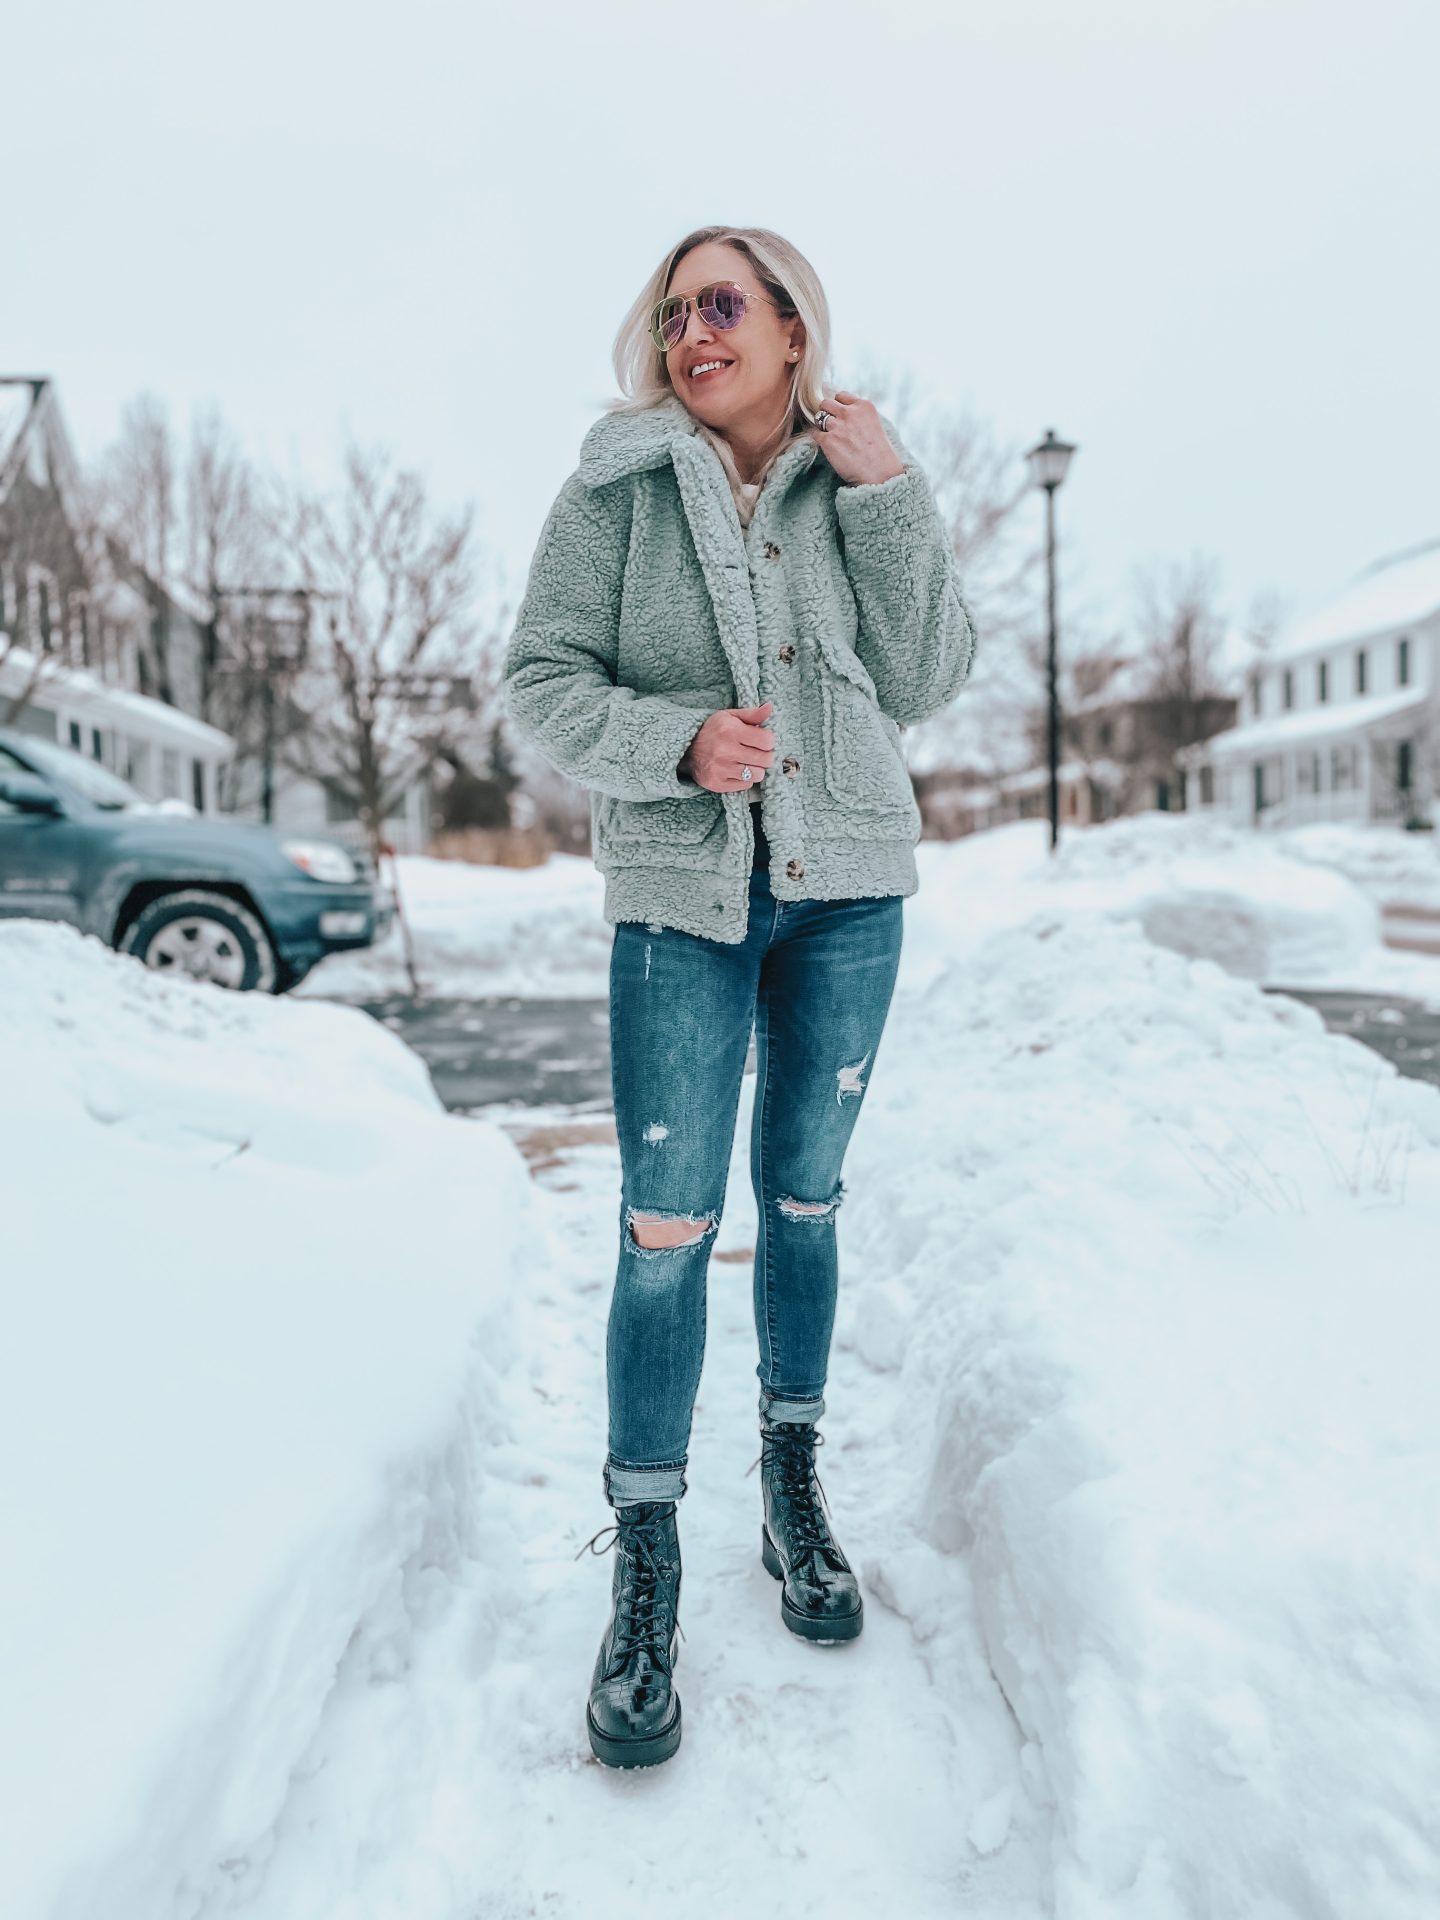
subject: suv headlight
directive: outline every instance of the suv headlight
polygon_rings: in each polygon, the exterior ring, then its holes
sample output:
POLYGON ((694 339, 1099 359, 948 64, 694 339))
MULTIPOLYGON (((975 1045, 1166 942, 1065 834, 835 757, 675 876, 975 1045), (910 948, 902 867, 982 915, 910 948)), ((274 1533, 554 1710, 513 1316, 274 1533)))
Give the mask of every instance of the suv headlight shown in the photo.
POLYGON ((280 845, 285 856, 310 877, 324 883, 351 884, 358 878, 356 865, 349 853, 341 847, 329 842, 287 838, 280 845))

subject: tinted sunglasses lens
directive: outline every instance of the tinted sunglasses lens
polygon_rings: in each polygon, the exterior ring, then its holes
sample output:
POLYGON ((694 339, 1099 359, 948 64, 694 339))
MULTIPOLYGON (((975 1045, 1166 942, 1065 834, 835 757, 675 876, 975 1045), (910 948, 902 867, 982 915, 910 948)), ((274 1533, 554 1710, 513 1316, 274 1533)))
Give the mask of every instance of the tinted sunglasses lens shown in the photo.
POLYGON ((670 349, 683 335, 685 321, 685 302, 681 299, 667 299, 659 304, 656 310, 653 325, 654 335, 664 351, 670 349))
POLYGON ((697 298, 697 307, 705 323, 720 330, 729 330, 738 324, 745 311, 745 297, 738 289, 727 285, 717 285, 703 289, 697 298))

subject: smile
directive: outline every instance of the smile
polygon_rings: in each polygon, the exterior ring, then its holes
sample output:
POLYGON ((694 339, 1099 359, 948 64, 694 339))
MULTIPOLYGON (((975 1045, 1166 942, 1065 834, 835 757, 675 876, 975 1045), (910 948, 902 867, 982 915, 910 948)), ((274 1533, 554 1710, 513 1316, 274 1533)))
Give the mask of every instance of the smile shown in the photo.
POLYGON ((702 362, 696 364, 701 368, 708 368, 708 371, 692 371, 688 377, 693 381, 707 381, 724 372, 734 362, 726 361, 723 365, 715 366, 713 362, 702 362))

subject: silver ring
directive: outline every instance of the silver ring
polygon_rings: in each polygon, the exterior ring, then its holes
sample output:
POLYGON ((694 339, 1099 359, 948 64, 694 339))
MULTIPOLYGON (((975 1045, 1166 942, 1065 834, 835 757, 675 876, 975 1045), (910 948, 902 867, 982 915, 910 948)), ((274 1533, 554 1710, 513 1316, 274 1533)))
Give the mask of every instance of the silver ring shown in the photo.
POLYGON ((749 782, 752 778, 752 769, 746 764, 742 769, 742 778, 745 782, 749 782))
POLYGON ((827 432, 829 428, 829 422, 833 416, 827 411, 822 409, 817 412, 815 423, 818 430, 827 432))

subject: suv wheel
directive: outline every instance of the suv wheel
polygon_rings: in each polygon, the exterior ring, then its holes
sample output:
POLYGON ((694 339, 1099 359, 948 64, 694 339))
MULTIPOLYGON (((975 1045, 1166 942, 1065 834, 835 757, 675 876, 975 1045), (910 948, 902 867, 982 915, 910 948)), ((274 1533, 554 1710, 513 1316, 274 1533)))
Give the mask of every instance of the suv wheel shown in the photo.
POLYGON ((277 953, 263 924, 250 909, 228 896, 201 889, 187 889, 156 898, 140 912, 121 938, 120 951, 138 956, 147 966, 238 990, 274 991, 277 973, 277 953))

